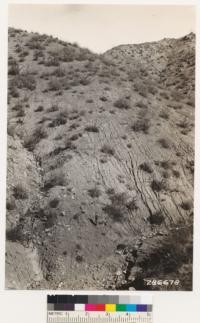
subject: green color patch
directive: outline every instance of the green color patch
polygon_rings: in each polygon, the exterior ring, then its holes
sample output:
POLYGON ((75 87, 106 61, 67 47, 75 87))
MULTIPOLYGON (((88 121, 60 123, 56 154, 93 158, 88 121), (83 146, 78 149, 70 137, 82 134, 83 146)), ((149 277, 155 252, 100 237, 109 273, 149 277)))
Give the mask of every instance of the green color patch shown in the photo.
POLYGON ((120 312, 118 311, 125 312, 126 312, 126 305, 124 304, 117 304, 116 307, 116 311, 117 311, 120 312))

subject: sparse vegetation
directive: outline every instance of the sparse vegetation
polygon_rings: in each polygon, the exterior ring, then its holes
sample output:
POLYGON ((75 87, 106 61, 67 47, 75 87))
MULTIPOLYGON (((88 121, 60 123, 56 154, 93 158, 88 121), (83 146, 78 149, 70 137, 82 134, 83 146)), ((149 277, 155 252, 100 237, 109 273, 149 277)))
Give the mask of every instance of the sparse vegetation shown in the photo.
POLYGON ((159 181, 159 180, 154 179, 151 183, 151 187, 154 192, 159 192, 166 189, 166 184, 164 180, 159 181))
POLYGON ((54 198, 49 202, 49 206, 52 208, 56 208, 57 207, 59 203, 59 199, 58 198, 54 198))
POLYGON ((14 186, 13 189, 13 195, 15 199, 20 200, 24 200, 28 198, 28 195, 25 187, 21 184, 18 184, 14 186))
POLYGON ((151 214, 148 219, 150 223, 150 224, 155 225, 161 225, 164 220, 164 218, 160 211, 157 212, 152 214, 151 214))
POLYGON ((36 129, 35 130, 30 136, 29 136, 25 138, 24 143, 24 147, 30 151, 33 151, 38 143, 43 139, 45 139, 47 136, 47 134, 45 130, 40 127, 36 129))
POLYGON ((95 186, 95 187, 88 190, 89 195, 93 198, 98 198, 101 194, 101 192, 99 188, 95 186))
POLYGON ((46 109, 48 110, 46 111, 51 113, 52 111, 52 113, 55 112, 59 111, 59 106, 56 104, 52 104, 50 108, 46 109))
POLYGON ((165 138, 160 138, 158 141, 158 142, 161 146, 162 148, 169 149, 171 145, 171 141, 170 143, 169 139, 165 138))
POLYGON ((152 168, 151 167, 147 162, 143 162, 143 163, 139 165, 139 168, 145 172, 149 173, 149 174, 153 172, 152 168))
POLYGON ((50 173, 47 179, 45 180, 43 190, 46 191, 47 191, 56 186, 65 186, 66 182, 65 181, 65 175, 62 171, 58 170, 56 170, 58 171, 54 173, 50 173))
POLYGON ((122 99, 117 99, 119 100, 115 101, 114 106, 118 108, 124 110, 122 109, 128 110, 126 109, 130 109, 130 103, 124 98, 120 98, 122 99))
POLYGON ((35 109, 35 112, 42 112, 44 109, 44 107, 40 105, 35 109))
POLYGON ((159 116, 164 119, 167 120, 169 119, 169 114, 165 111, 164 110, 160 112, 159 116))
POLYGON ((145 101, 141 101, 141 100, 137 102, 136 105, 138 107, 143 109, 147 109, 147 105, 143 102, 145 101))
POLYGON ((185 201, 184 200, 181 204, 182 209, 186 210, 187 211, 191 210, 193 206, 193 203, 189 200, 185 201))
POLYGON ((48 86, 48 90, 51 91, 56 91, 60 90, 61 87, 62 89, 62 84, 57 78, 53 78, 49 81, 48 86))
POLYGON ((176 170, 173 170, 173 175, 177 178, 181 177, 180 176, 180 172, 176 170))
POLYGON ((171 168, 171 162, 168 160, 162 160, 164 161, 160 161, 159 163, 162 168, 166 169, 166 170, 171 168))
POLYGON ((12 59, 13 60, 9 60, 9 62, 8 75, 19 75, 19 66, 16 60, 12 59))
POLYGON ((124 214, 123 215, 123 210, 119 207, 111 205, 106 205, 103 209, 103 211, 109 215, 113 220, 119 222, 117 221, 122 221, 123 216, 124 214))
POLYGON ((15 87, 19 89, 26 89, 32 91, 36 89, 36 81, 33 75, 29 74, 19 74, 12 79, 11 84, 12 87, 15 87))
POLYGON ((102 148, 101 147, 101 152, 103 152, 105 154, 110 155, 114 155, 115 153, 114 147, 113 149, 110 145, 104 144, 102 148))
POLYGON ((100 99, 103 103, 104 102, 108 101, 107 97, 103 96, 101 96, 100 99))
POLYGON ((85 129, 87 132, 91 132, 98 133, 99 131, 98 127, 94 125, 87 125, 85 128, 85 129))
POLYGON ((15 209, 15 207, 16 207, 14 198, 11 198, 7 200, 6 203, 6 209, 9 211, 11 211, 15 209))
POLYGON ((136 132, 143 132, 144 134, 148 134, 148 131, 150 127, 150 123, 148 119, 142 119, 144 120, 139 120, 135 121, 133 125, 132 126, 132 130, 136 132))
POLYGON ((63 69, 60 67, 57 68, 53 71, 51 75, 53 75, 57 77, 64 77, 65 76, 65 72, 64 69, 63 69))
POLYGON ((143 44, 118 46, 101 55, 95 54, 72 43, 62 41, 53 37, 9 28, 8 79, 8 122, 7 223, 8 255, 7 280, 10 288, 18 286, 18 281, 10 281, 14 276, 18 277, 23 288, 77 288, 125 290, 137 289, 174 289, 191 288, 192 241, 194 157, 193 152, 195 69, 194 42, 183 38, 143 44), (180 284, 176 286, 145 286, 144 278, 152 279, 173 280, 180 277, 180 284), (32 259, 28 256, 32 249, 37 251, 38 257, 34 258, 34 265, 38 258, 41 275, 32 277, 32 259), (75 279, 83 268, 89 268, 87 281, 75 279), (108 267, 98 256, 106 250, 108 267), (91 260, 95 253, 95 266, 91 266, 91 260), (20 258, 25 246, 28 251, 20 258), (103 276, 109 271, 109 281, 103 276), (21 261, 27 257, 27 264, 21 261), (63 278, 58 284, 57 277, 63 278), (17 272, 13 277, 13 267, 17 272), (63 271, 67 264, 68 272, 63 271), (24 270, 31 271, 24 275, 24 270))
POLYGON ((24 235, 23 234, 21 225, 18 224, 17 226, 8 230, 6 230, 6 238, 8 241, 15 242, 23 242, 24 238, 24 235))
POLYGON ((52 128, 57 127, 61 125, 65 125, 67 122, 67 117, 66 113, 62 112, 58 113, 55 117, 48 125, 51 129, 52 128))

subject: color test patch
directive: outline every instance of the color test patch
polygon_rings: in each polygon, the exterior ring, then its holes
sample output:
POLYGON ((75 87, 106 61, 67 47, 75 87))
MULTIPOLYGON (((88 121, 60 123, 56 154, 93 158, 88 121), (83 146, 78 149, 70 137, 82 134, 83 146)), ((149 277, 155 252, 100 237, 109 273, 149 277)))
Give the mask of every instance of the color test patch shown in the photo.
POLYGON ((110 312, 115 312, 116 310, 116 304, 106 304, 105 307, 105 311, 110 312))

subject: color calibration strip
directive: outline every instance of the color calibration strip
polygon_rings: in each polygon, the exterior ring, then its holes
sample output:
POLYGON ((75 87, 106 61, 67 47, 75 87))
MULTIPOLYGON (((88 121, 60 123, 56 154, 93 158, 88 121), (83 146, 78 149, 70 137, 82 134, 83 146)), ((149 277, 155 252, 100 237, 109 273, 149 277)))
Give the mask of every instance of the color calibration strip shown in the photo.
POLYGON ((114 295, 63 295, 49 295, 47 298, 47 323, 153 323, 153 314, 152 297, 149 295, 136 296, 114 295))
POLYGON ((71 311, 104 312, 152 312, 152 298, 146 297, 141 298, 140 296, 128 296, 98 295, 48 295, 47 301, 48 305, 48 311, 71 311))

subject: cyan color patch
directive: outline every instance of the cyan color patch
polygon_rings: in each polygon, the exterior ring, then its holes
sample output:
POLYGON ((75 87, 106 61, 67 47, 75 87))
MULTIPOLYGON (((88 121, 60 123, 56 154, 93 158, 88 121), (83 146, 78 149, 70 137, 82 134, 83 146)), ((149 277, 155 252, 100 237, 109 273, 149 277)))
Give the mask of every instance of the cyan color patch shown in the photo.
POLYGON ((129 312, 136 312, 137 308, 136 309, 136 304, 126 304, 126 311, 129 312))

